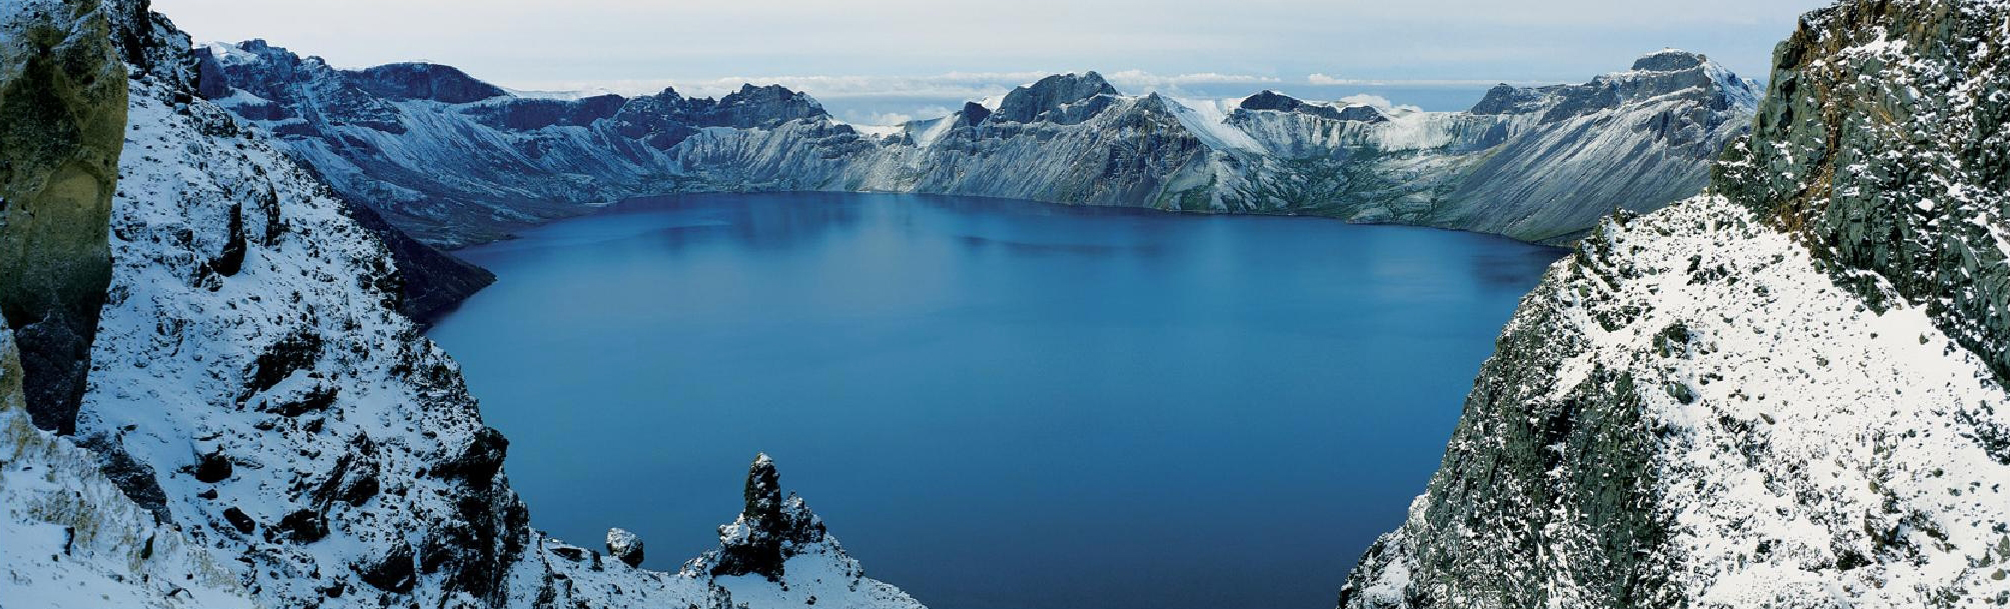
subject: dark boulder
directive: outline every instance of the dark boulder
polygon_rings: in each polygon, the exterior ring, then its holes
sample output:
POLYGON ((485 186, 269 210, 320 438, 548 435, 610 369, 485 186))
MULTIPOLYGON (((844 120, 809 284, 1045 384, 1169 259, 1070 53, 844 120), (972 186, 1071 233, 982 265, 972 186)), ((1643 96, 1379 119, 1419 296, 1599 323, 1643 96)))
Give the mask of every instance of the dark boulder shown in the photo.
POLYGON ((311 543, 325 538, 329 532, 326 517, 318 511, 311 509, 300 509, 292 512, 282 518, 277 527, 284 532, 294 541, 301 543, 311 543))
POLYGON ((465 479, 480 489, 486 489, 489 483, 500 470, 507 452, 508 439, 492 427, 484 427, 478 431, 459 455, 433 468, 434 474, 441 477, 465 479))
POLYGON ((199 482, 214 484, 230 478, 234 467, 232 461, 222 453, 220 449, 219 450, 200 456, 198 462, 193 469, 193 475, 199 482))
POLYGON ((252 533, 255 528, 255 521, 238 507, 229 507, 223 513, 224 519, 235 529, 241 533, 248 534, 252 533))
POLYGON ((363 582, 384 591, 396 593, 410 592, 416 583, 416 573, 413 550, 408 544, 400 543, 388 551, 382 558, 365 564, 357 564, 352 567, 363 582))
POLYGON ((319 357, 324 341, 319 335, 304 330, 275 341, 257 356, 250 371, 245 396, 268 390, 296 372, 312 367, 319 357))
MULTIPOLYGON (((166 504, 166 497, 152 467, 135 459, 118 441, 101 435, 94 435, 79 442, 80 446, 93 452, 97 457, 100 469, 126 497, 142 508, 154 514, 158 522, 171 522, 171 516, 166 504)), ((215 498, 213 489, 205 492, 212 493, 207 498, 215 498)))

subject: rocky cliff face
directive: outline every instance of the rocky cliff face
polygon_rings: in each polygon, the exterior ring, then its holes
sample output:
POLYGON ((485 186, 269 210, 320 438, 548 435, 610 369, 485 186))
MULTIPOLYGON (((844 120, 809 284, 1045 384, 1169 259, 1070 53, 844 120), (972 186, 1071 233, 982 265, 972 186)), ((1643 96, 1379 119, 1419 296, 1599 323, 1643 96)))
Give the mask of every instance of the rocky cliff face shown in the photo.
MULTIPOLYGON (((137 0, 91 2, 14 4, 0 9, 0 23, 65 29, 63 40, 114 52, 95 56, 132 74, 115 79, 124 118, 110 130, 123 143, 107 218, 97 233, 110 253, 109 286, 95 295, 104 305, 90 349, 88 383, 71 438, 59 437, 26 426, 13 333, 0 333, 0 530, 6 534, 3 599, 41 606, 278 606, 301 607, 734 606, 732 587, 709 576, 647 571, 537 534, 503 472, 508 441, 484 425, 452 362, 397 311, 400 285, 386 246, 323 181, 224 110, 196 95, 200 69, 186 37, 137 0)), ((480 94, 483 89, 440 70, 373 71, 363 85, 386 95, 452 100, 480 94)), ((0 245, 41 257, 51 253, 8 234, 0 245)), ((88 117, 95 107, 64 105, 59 113, 88 117)), ((18 73, 0 73, 0 90, 12 90, 18 73)))
POLYGON ((1230 107, 1153 95, 1125 97, 1095 72, 1052 76, 1009 93, 994 109, 974 102, 949 117, 907 124, 891 135, 871 135, 834 121, 806 96, 775 87, 748 87, 718 100, 683 98, 673 90, 634 99, 606 96, 564 101, 497 96, 464 101, 385 95, 359 84, 360 77, 255 41, 207 48, 205 91, 221 105, 269 131, 349 197, 373 206, 423 241, 450 246, 496 238, 522 226, 630 196, 694 190, 865 190, 982 195, 1072 204, 1117 205, 1203 212, 1314 214, 1365 222, 1397 222, 1496 232, 1531 241, 1567 242, 1615 207, 1649 209, 1699 192, 1722 145, 1745 128, 1756 94, 1752 85, 1695 54, 1670 51, 1645 56, 1632 69, 1580 85, 1498 90, 1471 113, 1444 113, 1301 101, 1266 91, 1230 107))
POLYGON ((111 268, 105 236, 126 108, 124 65, 114 53, 106 16, 93 3, 24 2, 0 21, 0 312, 21 351, 28 411, 39 428, 69 434, 85 387, 89 349, 111 268))
MULTIPOLYGON (((2010 497, 1999 483, 2010 475, 2005 387, 1992 306, 2001 266, 2002 159, 2002 47, 2010 38, 2010 5, 1992 0, 1848 0, 1807 16, 1777 54, 1773 83, 1750 138, 1736 143, 1719 168, 1710 193, 1642 217, 1622 212, 1601 225, 1526 298, 1476 382, 1439 472, 1411 507, 1408 522, 1370 549, 1340 595, 1341 607, 1976 607, 2010 600, 2010 497)), ((1506 94, 1488 99, 1499 108, 1525 107, 1527 102, 1506 94)))
POLYGON ((2000 378, 2010 371, 2010 264, 2006 264, 2005 215, 2010 198, 2010 137, 2003 128, 2010 117, 2010 59, 2006 59, 2003 3, 1994 1, 1938 2, 1845 3, 1807 15, 1794 35, 1781 45, 1769 95, 1750 141, 1736 147, 1719 168, 1718 190, 1779 226, 1796 230, 1825 261, 1834 263, 1838 279, 1876 307, 1896 298, 1927 309, 1944 331, 1987 359, 2000 378))

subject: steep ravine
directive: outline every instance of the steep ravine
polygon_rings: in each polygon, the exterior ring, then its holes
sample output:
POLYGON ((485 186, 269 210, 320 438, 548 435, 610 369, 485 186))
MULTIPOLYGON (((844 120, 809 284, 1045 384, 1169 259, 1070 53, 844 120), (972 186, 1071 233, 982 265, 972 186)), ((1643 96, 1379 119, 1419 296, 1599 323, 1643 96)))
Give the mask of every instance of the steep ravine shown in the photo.
POLYGON ((1809 14, 1777 52, 1775 71, 1752 136, 1735 143, 1717 168, 1710 193, 1644 216, 1618 214, 1589 236, 1528 295, 1476 381, 1439 472, 1412 506, 1407 523, 1370 549, 1340 594, 1340 607, 1968 607, 2010 602, 2010 537, 2009 395, 2003 386, 2004 193, 2005 44, 2010 44, 2010 5, 1996 0, 1848 0, 1809 14))
MULTIPOLYGON (((397 311, 399 285, 386 245, 323 182, 228 113, 195 95, 197 64, 185 35, 139 0, 49 0, 0 6, 4 66, 32 65, 49 53, 35 41, 61 41, 74 51, 61 66, 121 95, 73 95, 33 109, 72 117, 103 117, 111 103, 121 119, 105 130, 26 134, 24 142, 62 154, 24 156, 8 139, 14 185, 76 175, 67 158, 116 163, 116 179, 64 182, 67 194, 103 194, 107 199, 7 195, 9 207, 60 217, 58 203, 105 213, 60 225, 59 239, 36 241, 5 232, 0 248, 55 270, 109 252, 109 286, 79 294, 28 284, 29 295, 52 296, 52 307, 103 302, 95 338, 58 364, 88 371, 72 435, 56 435, 27 425, 34 374, 15 353, 20 332, 0 332, 0 564, 0 604, 29 606, 312 607, 797 607, 808 601, 770 590, 814 590, 828 605, 909 609, 921 606, 896 589, 872 580, 827 537, 802 538, 787 567, 757 581, 705 572, 658 573, 547 537, 535 530, 503 471, 508 440, 484 425, 454 363, 397 311), (69 151, 109 143, 91 156, 69 151)), ((43 78, 49 71, 0 71, 0 91, 19 91, 20 79, 43 78)), ((622 558, 635 554, 640 541, 616 534, 605 547, 622 558)), ((804 510, 791 521, 818 522, 804 510)))

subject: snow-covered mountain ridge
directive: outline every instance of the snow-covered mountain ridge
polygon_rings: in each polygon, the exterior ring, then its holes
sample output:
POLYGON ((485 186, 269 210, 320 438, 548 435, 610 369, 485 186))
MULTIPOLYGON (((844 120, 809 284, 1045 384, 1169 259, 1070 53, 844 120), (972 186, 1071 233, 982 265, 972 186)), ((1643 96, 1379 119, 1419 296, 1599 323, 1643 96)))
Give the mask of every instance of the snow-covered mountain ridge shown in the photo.
POLYGON ((1586 239, 1523 302, 1475 383, 1440 470, 1411 508, 1407 523, 1371 548, 1340 594, 1340 607, 1981 607, 2010 601, 2010 412, 2003 365, 2004 221, 2009 86, 2010 3, 1994 0, 1846 0, 1807 15, 1777 53, 1775 71, 1751 135, 1734 143, 1715 172, 1710 193, 1644 216, 1617 214, 1586 239))
POLYGON ((203 94, 271 133, 346 196, 374 207, 421 240, 448 247, 497 238, 523 226, 630 196, 704 190, 867 190, 996 196, 1069 204, 1136 206, 1185 211, 1324 215, 1360 222, 1397 222, 1499 233, 1530 241, 1567 242, 1615 207, 1645 210, 1697 193, 1707 179, 1707 164, 1749 121, 1756 86, 1695 54, 1669 50, 1648 54, 1627 70, 1577 85, 1497 89, 1470 112, 1433 113, 1358 104, 1306 102, 1267 92, 1231 103, 1123 95, 1096 73, 1056 75, 1017 89, 991 107, 974 101, 950 116, 868 131, 837 122, 807 95, 776 87, 747 87, 719 99, 683 97, 674 90, 635 98, 605 95, 569 100, 517 97, 447 66, 405 63, 347 72, 260 41, 203 46, 203 94))
MULTIPOLYGON (((16 158, 103 159, 117 168, 96 192, 108 206, 98 223, 66 223, 39 241, 1 232, 0 253, 63 265, 90 261, 92 238, 109 250, 108 284, 91 301, 104 303, 87 356, 68 363, 88 369, 87 386, 72 420, 27 420, 40 397, 23 388, 39 374, 61 376, 66 368, 24 369, 16 350, 18 331, 0 332, 0 501, 1 606, 538 607, 800 607, 802 598, 773 595, 771 588, 814 590, 831 606, 914 609, 918 602, 870 578, 827 536, 770 580, 755 581, 702 571, 654 572, 543 536, 510 487, 503 465, 508 442, 483 423, 454 363, 398 312, 399 276, 384 242, 315 173, 194 91, 199 66, 184 35, 138 0, 40 0, 0 7, 0 65, 31 68, 0 71, 0 114, 12 121, 26 108, 88 118, 109 103, 119 118, 103 142, 92 131, 0 133, 16 158), (105 84, 118 93, 60 97, 54 105, 22 104, 16 92, 70 91, 76 82, 105 84), (52 44, 68 51, 59 73, 33 67, 52 44)), ((98 204, 82 196, 46 197, 10 185, 4 209, 52 212, 98 204)), ((67 164, 11 163, 9 185, 61 183, 67 164)), ((27 285, 67 306, 67 292, 42 290, 29 280, 0 276, 8 294, 27 285)), ((640 545, 625 538, 607 549, 630 552, 640 545)))

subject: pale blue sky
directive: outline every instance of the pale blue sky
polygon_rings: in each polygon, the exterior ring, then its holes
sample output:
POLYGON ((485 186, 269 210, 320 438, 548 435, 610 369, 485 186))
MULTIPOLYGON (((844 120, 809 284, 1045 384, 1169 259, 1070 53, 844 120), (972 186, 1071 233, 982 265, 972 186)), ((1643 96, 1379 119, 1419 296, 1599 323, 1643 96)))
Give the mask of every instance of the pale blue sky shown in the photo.
POLYGON ((792 83, 823 97, 943 84, 947 94, 960 81, 1018 80, 1023 75, 1076 70, 1133 71, 1143 80, 1209 73, 1253 83, 1308 83, 1311 74, 1340 79, 1577 82, 1623 68, 1640 53, 1671 46, 1703 52, 1748 77, 1764 79, 1772 46, 1792 30, 1798 14, 1826 3, 1820 0, 1386 0, 1374 2, 1355 0, 893 0, 870 2, 811 0, 345 0, 339 3, 257 2, 242 0, 155 0, 155 6, 201 40, 234 41, 256 37, 348 67, 418 59, 456 65, 483 79, 519 89, 572 89, 600 86, 626 92, 744 80, 792 83), (801 77, 822 77, 816 87, 801 77))

